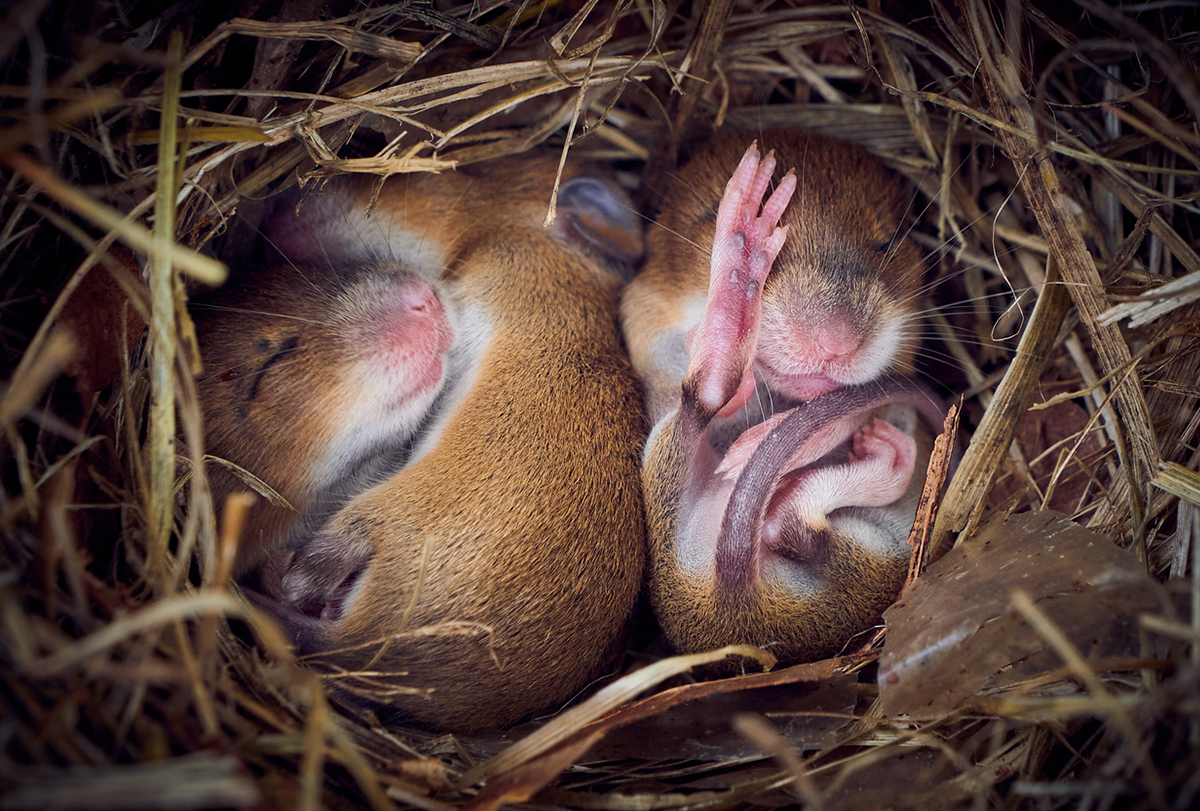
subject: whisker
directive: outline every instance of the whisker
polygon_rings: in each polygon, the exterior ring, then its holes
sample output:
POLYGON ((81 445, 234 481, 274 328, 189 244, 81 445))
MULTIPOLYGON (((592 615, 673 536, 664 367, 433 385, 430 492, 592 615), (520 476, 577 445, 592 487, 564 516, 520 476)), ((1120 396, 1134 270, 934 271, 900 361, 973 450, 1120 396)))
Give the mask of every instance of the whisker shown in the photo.
MULTIPOLYGON (((929 201, 919 215, 910 217, 916 197, 915 193, 909 197, 907 207, 900 217, 896 228, 893 232, 883 258, 879 265, 877 275, 882 276, 900 249, 905 240, 909 239, 916 227, 917 223, 933 205, 933 199, 929 201), (904 228, 906 221, 908 226, 904 228)), ((928 261, 928 257, 924 257, 924 261, 928 261)))
POLYGON ((269 311, 235 307, 224 305, 218 305, 205 302, 191 302, 190 306, 194 309, 203 309, 221 312, 226 312, 256 315, 295 321, 317 325, 329 326, 333 322, 305 318, 300 316, 290 315, 269 311))
MULTIPOLYGON (((664 225, 655 218, 643 214, 632 207, 625 207, 632 211, 652 227, 661 229, 695 248, 706 256, 711 256, 711 246, 705 246, 693 241, 677 231, 664 225)), ((716 212, 691 185, 686 183, 677 175, 668 172, 668 178, 676 181, 694 197, 696 201, 706 208, 715 216, 716 212)), ((665 198, 666 194, 660 192, 661 196, 665 198)))
POLYGON ((707 201, 702 196, 692 185, 685 182, 679 175, 668 172, 667 177, 684 187, 695 199, 699 204, 705 208, 715 217, 718 211, 707 201))
POLYGON ((678 232, 661 224, 656 222, 655 227, 660 228, 700 251, 703 255, 711 257, 711 249, 704 246, 685 237, 678 232))

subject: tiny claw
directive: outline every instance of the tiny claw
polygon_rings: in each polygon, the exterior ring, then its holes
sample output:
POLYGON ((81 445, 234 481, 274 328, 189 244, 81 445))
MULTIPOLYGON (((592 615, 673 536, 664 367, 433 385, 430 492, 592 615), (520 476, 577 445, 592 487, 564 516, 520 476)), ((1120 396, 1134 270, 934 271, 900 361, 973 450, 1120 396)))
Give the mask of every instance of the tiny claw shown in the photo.
MULTIPOLYGON (((760 204, 769 185, 776 165, 775 154, 772 149, 758 166, 752 181, 747 191, 748 200, 756 207, 760 204)), ((747 218, 753 218, 754 214, 753 210, 747 214, 747 218)))

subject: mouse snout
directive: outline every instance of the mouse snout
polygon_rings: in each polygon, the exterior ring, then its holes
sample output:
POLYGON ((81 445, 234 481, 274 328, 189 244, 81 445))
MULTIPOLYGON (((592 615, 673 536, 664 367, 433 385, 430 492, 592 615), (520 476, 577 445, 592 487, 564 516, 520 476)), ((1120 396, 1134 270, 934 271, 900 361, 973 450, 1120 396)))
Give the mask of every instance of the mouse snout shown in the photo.
POLYGON ((448 314, 436 290, 426 281, 418 277, 405 278, 398 286, 389 316, 388 332, 400 345, 410 346, 415 342, 422 344, 431 352, 439 354, 448 351, 452 337, 448 314))
POLYGON ((814 359, 828 363, 835 363, 849 359, 862 345, 862 337, 847 324, 837 323, 831 323, 816 327, 812 332, 811 345, 814 359))
POLYGON ((403 284, 399 292, 400 304, 406 311, 414 317, 440 317, 444 312, 440 300, 430 285, 422 280, 416 279, 403 284))
POLYGON ((354 303, 347 311, 351 321, 358 321, 358 326, 348 337, 378 363, 405 369, 419 377, 425 377, 425 371, 433 377, 441 377, 441 357, 449 350, 453 336, 450 315, 438 292, 432 284, 414 273, 402 272, 382 278, 374 278, 357 289, 352 296, 354 303))
POLYGON ((760 360, 780 372, 801 373, 823 373, 853 365, 867 339, 867 328, 850 315, 836 312, 822 312, 820 307, 808 307, 801 313, 786 311, 772 312, 764 308, 763 327, 760 331, 758 349, 760 360))

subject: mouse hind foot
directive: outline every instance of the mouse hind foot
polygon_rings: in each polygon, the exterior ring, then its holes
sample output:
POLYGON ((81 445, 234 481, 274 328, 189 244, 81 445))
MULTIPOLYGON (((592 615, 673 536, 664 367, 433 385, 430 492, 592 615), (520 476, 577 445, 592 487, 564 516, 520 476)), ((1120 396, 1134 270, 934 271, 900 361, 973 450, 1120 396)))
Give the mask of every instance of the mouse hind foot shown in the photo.
POLYGON ((710 284, 703 317, 687 338, 691 360, 683 386, 700 409, 710 416, 725 416, 738 410, 754 392, 752 365, 760 319, 762 287, 787 236, 787 228, 777 225, 796 187, 796 176, 790 171, 764 204, 763 199, 775 168, 773 152, 760 162, 757 145, 751 145, 728 183, 719 206, 712 249, 710 284))

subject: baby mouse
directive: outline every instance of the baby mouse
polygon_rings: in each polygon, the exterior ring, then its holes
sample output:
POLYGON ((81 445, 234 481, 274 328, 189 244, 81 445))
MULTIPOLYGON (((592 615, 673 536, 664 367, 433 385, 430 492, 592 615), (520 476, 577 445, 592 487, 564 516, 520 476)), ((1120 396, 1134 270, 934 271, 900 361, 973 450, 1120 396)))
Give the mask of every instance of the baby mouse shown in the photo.
POLYGON ((912 472, 925 466, 932 442, 920 419, 940 427, 942 413, 935 398, 909 379, 916 343, 916 299, 923 269, 919 253, 901 234, 905 192, 865 150, 842 141, 784 129, 759 133, 766 159, 745 133, 722 134, 701 147, 679 173, 648 240, 648 264, 625 292, 621 311, 632 363, 645 384, 652 429, 642 465, 649 526, 648 591, 667 639, 685 653, 737 642, 766 646, 785 663, 828 656, 875 620, 895 597, 906 573, 908 536, 922 482, 912 472), (795 169, 774 179, 775 161, 795 169))
MULTIPOLYGON (((441 174, 388 178, 377 198, 371 180, 337 180, 305 202, 297 216, 283 210, 271 218, 266 233, 295 267, 280 265, 280 284, 322 288, 317 300, 335 298, 347 283, 356 305, 347 342, 308 347, 302 336, 290 353, 309 352, 326 373, 306 377, 292 394, 260 385, 254 408, 285 415, 281 451, 250 470, 270 484, 289 480, 301 460, 337 456, 341 470, 372 466, 373 454, 399 461, 391 471, 336 495, 334 509, 308 504, 321 522, 298 522, 267 544, 254 599, 280 622, 308 662, 325 671, 342 694, 395 708, 409 718, 452 731, 501 726, 566 701, 603 672, 622 645, 644 568, 645 530, 639 475, 642 428, 640 389, 622 348, 618 322, 619 274, 611 270, 642 253, 640 231, 622 194, 596 178, 568 173, 560 191, 556 227, 541 227, 558 161, 539 158, 497 162, 441 174), (394 400, 372 407, 378 426, 359 423, 366 410, 335 418, 345 432, 379 433, 390 419, 391 437, 348 446, 305 422, 354 371, 356 353, 393 370, 368 384, 393 391, 394 400), (341 283, 342 267, 354 278, 341 283)), ((329 321, 298 305, 295 323, 329 321)), ((281 297, 288 306, 304 293, 281 297)))

